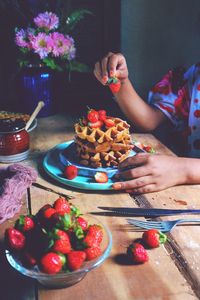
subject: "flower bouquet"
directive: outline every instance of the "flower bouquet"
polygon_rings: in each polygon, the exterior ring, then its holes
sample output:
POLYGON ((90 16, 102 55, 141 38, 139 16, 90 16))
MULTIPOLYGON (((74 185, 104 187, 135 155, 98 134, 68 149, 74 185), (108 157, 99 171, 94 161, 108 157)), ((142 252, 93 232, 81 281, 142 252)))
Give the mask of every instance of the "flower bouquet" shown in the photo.
POLYGON ((33 20, 33 26, 29 26, 25 29, 15 28, 15 40, 16 44, 19 48, 20 56, 18 60, 20 68, 30 66, 45 66, 53 70, 62 71, 66 70, 69 71, 87 72, 89 67, 75 60, 76 54, 76 49, 73 37, 68 34, 82 18, 87 14, 91 14, 91 12, 85 9, 81 9, 73 12, 64 22, 60 22, 59 18, 54 12, 49 12, 39 13, 33 20))

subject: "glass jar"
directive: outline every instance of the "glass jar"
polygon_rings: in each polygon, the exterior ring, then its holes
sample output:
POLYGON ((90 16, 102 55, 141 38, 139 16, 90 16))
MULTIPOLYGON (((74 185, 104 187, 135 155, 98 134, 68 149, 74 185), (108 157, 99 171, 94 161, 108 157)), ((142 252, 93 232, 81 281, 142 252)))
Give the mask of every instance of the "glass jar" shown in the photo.
POLYGON ((0 122, 0 162, 8 163, 21 161, 27 158, 29 151, 29 144, 30 140, 29 138, 29 134, 25 129, 25 122, 21 119, 10 118, 8 119, 1 119, 0 122))

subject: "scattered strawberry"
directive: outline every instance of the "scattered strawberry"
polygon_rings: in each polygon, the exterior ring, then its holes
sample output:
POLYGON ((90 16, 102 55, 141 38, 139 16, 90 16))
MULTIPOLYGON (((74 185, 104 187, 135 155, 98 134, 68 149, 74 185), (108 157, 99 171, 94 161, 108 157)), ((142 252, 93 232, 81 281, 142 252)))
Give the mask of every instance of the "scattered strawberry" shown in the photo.
POLYGON ((99 120, 93 123, 91 122, 88 122, 88 126, 92 128, 98 128, 102 127, 103 123, 103 122, 99 120))
POLYGON ((95 109, 90 109, 87 115, 87 119, 90 121, 88 122, 95 123, 99 120, 99 115, 98 111, 94 110, 95 109))
POLYGON ((132 262, 139 263, 143 263, 147 262, 149 258, 148 257, 147 251, 145 249, 140 243, 133 243, 129 245, 127 249, 127 253, 132 262))
POLYGON ((50 252, 46 254, 41 258, 40 265, 42 271, 48 274, 55 274, 62 270, 63 263, 62 258, 59 254, 52 252, 50 252))
POLYGON ((67 254, 67 260, 69 269, 72 271, 79 269, 82 265, 86 258, 86 253, 83 251, 71 251, 71 252, 67 254))
POLYGON ((108 118, 104 120, 104 123, 106 127, 113 127, 115 124, 114 120, 113 120, 109 118, 108 118))
POLYGON ((160 246, 158 245, 165 243, 167 240, 167 236, 163 233, 159 231, 156 229, 152 229, 145 231, 143 234, 142 239, 146 246, 150 247, 151 248, 155 248, 160 246))
POLYGON ((23 233, 22 233, 18 230, 14 228, 7 228, 5 232, 5 239, 6 245, 7 245, 9 249, 14 250, 22 250, 25 246, 25 237, 23 233))
POLYGON ((99 120, 103 121, 104 122, 106 118, 106 111, 104 110, 100 110, 98 111, 99 115, 99 120))
POLYGON ((142 149, 149 153, 155 153, 155 151, 152 146, 148 145, 143 145, 142 149))
POLYGON ((54 202, 53 206, 56 211, 57 212, 61 214, 68 213, 70 213, 71 210, 69 202, 64 198, 60 197, 54 202))
POLYGON ((86 254, 86 259, 87 261, 92 260, 98 257, 102 254, 101 248, 98 246, 92 246, 94 247, 90 247, 84 250, 84 251, 86 254))
POLYGON ((86 230, 88 226, 88 222, 83 218, 82 217, 78 217, 77 220, 77 221, 81 227, 84 232, 86 230))
POLYGON ((73 165, 70 165, 66 167, 64 171, 64 173, 65 177, 69 180, 71 180, 77 177, 78 173, 78 171, 77 167, 73 165))
POLYGON ((121 84, 120 80, 116 77, 110 77, 107 83, 112 93, 115 94, 119 92, 121 85, 121 84))
POLYGON ((99 183, 104 183, 108 182, 108 177, 106 173, 102 172, 96 172, 96 174, 94 176, 96 182, 99 183))
POLYGON ((17 221, 16 220, 15 228, 23 232, 32 231, 35 226, 35 224, 32 216, 27 216, 21 215, 17 221))

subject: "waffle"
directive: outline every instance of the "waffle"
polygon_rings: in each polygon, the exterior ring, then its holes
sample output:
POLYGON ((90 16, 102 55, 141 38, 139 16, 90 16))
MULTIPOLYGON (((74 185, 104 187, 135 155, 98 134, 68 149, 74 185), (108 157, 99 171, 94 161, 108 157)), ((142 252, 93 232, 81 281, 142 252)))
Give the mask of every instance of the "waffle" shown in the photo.
POLYGON ((80 164, 91 167, 95 168, 102 167, 111 167, 116 166, 126 158, 129 154, 132 147, 131 139, 130 135, 129 130, 130 125, 125 121, 124 121, 119 118, 111 118, 114 122, 114 126, 108 128, 104 126, 100 128, 92 128, 88 126, 83 126, 79 123, 75 123, 75 140, 77 155, 79 159, 80 164))

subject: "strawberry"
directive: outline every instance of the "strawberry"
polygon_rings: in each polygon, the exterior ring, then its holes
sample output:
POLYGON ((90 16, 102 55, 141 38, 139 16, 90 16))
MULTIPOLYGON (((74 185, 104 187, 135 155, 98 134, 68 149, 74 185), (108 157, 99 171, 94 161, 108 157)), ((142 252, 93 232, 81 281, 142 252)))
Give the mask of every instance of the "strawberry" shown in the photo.
POLYGON ((100 110, 98 111, 99 115, 99 120, 104 121, 106 118, 106 111, 104 110, 100 110))
POLYGON ((139 263, 143 263, 147 262, 149 258, 148 257, 147 251, 145 249, 140 243, 133 243, 129 245, 127 249, 127 253, 132 262, 139 263))
POLYGON ((115 124, 114 120, 113 120, 109 118, 108 118, 104 120, 104 123, 106 127, 113 127, 115 124))
POLYGON ((7 228, 5 232, 5 239, 6 245, 7 245, 9 249, 14 250, 22 250, 25 246, 25 237, 23 233, 22 233, 18 230, 14 228, 7 228))
POLYGON ((72 219, 71 215, 66 213, 62 215, 61 215, 57 213, 56 213, 52 215, 49 221, 50 221, 51 225, 51 227, 55 227, 65 231, 69 229, 71 227, 72 223, 72 219))
POLYGON ((88 122, 88 126, 92 128, 98 128, 102 127, 103 123, 103 122, 99 120, 93 123, 91 122, 88 122))
POLYGON ((83 218, 82 217, 78 217, 77 220, 77 221, 81 227, 84 232, 86 230, 88 226, 88 222, 83 218))
POLYGON ((152 146, 148 145, 143 145, 142 149, 143 147, 143 151, 144 150, 149 153, 155 153, 155 151, 152 146))
POLYGON ((104 183, 108 182, 108 177, 106 173, 102 172, 96 172, 96 174, 94 176, 96 182, 100 183, 104 183))
POLYGON ((61 230, 57 229, 56 228, 55 233, 56 239, 52 248, 52 251, 57 252, 61 252, 59 253, 65 254, 69 253, 71 250, 71 245, 69 237, 67 233, 61 230))
POLYGON ((90 109, 87 115, 87 119, 90 121, 88 122, 95 123, 99 120, 99 115, 98 111, 94 110, 95 109, 90 109))
POLYGON ((156 229, 151 229, 146 231, 145 231, 142 236, 142 239, 143 241, 148 247, 153 248, 159 247, 159 245, 165 243, 167 240, 167 236, 163 233, 159 231, 156 229))
POLYGON ((65 177, 69 180, 71 180, 77 177, 78 173, 78 171, 77 167, 73 165, 70 165, 66 167, 64 171, 64 173, 65 177))
POLYGON ((60 197, 54 202, 53 206, 56 211, 57 212, 61 214, 61 215, 65 213, 70 213, 71 210, 69 202, 64 198, 60 197))
POLYGON ((87 233, 83 241, 84 243, 87 247, 91 247, 96 245, 100 245, 101 241, 102 243, 103 235, 103 231, 101 226, 99 225, 93 224, 95 225, 90 225, 88 228, 87 233))
POLYGON ((59 272, 62 268, 63 264, 62 257, 58 254, 53 252, 49 252, 43 256, 40 261, 40 267, 43 272, 49 274, 55 274, 59 272))
POLYGON ((121 84, 120 80, 116 77, 110 77, 107 83, 112 93, 115 94, 119 92, 121 85, 121 84))
POLYGON ((92 246, 94 247, 90 247, 84 250, 84 251, 86 254, 86 260, 89 261, 94 259, 100 256, 102 252, 100 247, 98 246, 92 246))
POLYGON ((43 217, 46 219, 50 219, 53 214, 57 212, 56 211, 54 208, 50 207, 51 208, 47 208, 43 213, 43 217))
POLYGON ((34 266, 37 264, 37 260, 36 259, 32 254, 28 252, 24 252, 23 254, 23 258, 21 259, 23 259, 23 263, 29 267, 34 266))
POLYGON ((35 226, 35 224, 32 216, 27 216, 21 215, 18 220, 17 220, 15 224, 15 228, 23 232, 32 231, 35 226))
POLYGON ((75 250, 71 251, 71 252, 67 254, 67 260, 68 266, 71 271, 76 270, 78 270, 82 265, 86 258, 86 253, 83 251, 78 251, 75 250))

